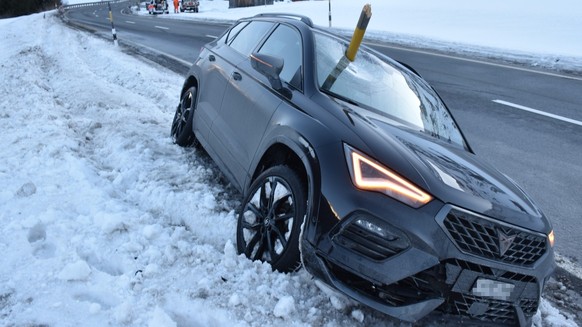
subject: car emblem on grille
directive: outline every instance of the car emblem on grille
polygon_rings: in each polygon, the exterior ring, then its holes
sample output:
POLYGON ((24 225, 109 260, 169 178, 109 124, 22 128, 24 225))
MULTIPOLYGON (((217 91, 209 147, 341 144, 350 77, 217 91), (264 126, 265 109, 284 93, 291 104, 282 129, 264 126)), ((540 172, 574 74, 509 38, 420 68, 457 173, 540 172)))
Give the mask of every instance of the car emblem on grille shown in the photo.
POLYGON ((498 229, 497 232, 498 236, 499 248, 499 255, 502 256, 506 253, 511 246, 517 235, 509 235, 505 234, 502 230, 498 229))

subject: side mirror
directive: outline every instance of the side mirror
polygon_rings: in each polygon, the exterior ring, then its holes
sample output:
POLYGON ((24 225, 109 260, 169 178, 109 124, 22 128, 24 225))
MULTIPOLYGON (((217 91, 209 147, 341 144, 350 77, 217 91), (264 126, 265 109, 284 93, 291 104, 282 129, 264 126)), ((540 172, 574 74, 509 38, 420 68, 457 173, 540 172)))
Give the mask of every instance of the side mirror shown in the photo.
POLYGON ((281 80, 279 75, 282 70, 284 65, 284 61, 282 58, 263 54, 253 53, 250 57, 251 62, 251 66, 257 71, 268 78, 272 88, 280 92, 283 88, 281 80))

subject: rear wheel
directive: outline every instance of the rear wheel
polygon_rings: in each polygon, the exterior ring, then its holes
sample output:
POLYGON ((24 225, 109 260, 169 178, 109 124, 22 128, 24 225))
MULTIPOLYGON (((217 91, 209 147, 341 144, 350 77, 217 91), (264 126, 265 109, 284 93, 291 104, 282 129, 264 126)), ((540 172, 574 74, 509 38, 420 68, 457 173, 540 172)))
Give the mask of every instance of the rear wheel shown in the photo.
POLYGON ((286 166, 276 166, 268 169, 256 178, 251 186, 249 194, 243 201, 242 209, 238 217, 237 230, 237 246, 239 253, 243 253, 252 260, 259 260, 269 262, 273 269, 283 272, 288 272, 296 270, 300 267, 299 239, 302 225, 306 211, 306 195, 301 180, 293 170, 286 166))
POLYGON ((196 87, 189 87, 183 95, 179 104, 176 109, 176 110, 171 129, 171 135, 174 142, 175 143, 181 146, 194 146, 196 141, 193 130, 193 122, 194 112, 196 108, 196 101, 197 91, 196 87))

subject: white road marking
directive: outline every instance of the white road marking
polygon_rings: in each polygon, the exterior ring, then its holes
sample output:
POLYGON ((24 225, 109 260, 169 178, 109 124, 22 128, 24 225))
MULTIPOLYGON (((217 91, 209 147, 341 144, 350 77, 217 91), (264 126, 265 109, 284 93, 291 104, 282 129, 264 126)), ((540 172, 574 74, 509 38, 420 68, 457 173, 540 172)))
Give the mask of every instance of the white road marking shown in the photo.
POLYGON ((428 51, 413 49, 402 47, 382 44, 378 43, 369 42, 366 44, 370 44, 376 46, 406 51, 423 54, 464 61, 469 62, 510 69, 527 72, 549 76, 562 78, 574 80, 582 81, 581 77, 572 76, 549 72, 508 65, 484 61, 476 59, 472 59, 451 55, 436 53, 428 51))
POLYGON ((127 23, 131 24, 135 24, 135 22, 131 21, 124 21, 127 23))
POLYGON ((160 26, 153 26, 156 28, 164 30, 169 30, 169 28, 168 27, 160 26))
POLYGON ((573 124, 580 126, 582 126, 582 122, 576 120, 561 116, 534 109, 524 106, 505 101, 501 100, 492 100, 493 102, 518 109, 544 116, 573 124))
POLYGON ((218 37, 216 36, 207 34, 206 36, 205 34, 206 37, 215 39, 218 37))

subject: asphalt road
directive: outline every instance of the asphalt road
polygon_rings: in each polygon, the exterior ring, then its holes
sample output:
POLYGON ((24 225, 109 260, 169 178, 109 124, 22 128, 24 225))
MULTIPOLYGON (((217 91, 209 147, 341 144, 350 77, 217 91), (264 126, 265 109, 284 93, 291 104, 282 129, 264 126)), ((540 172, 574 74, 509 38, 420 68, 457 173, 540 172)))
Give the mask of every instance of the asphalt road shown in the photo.
MULTIPOLYGON (((484 160, 489 162, 518 182, 534 199, 553 223, 556 234, 556 252, 582 263, 582 134, 582 78, 510 66, 379 44, 372 44, 377 49, 415 68, 441 95, 450 108, 476 153, 484 160)), ((126 12, 128 2, 111 5, 119 41, 130 41, 134 44, 168 54, 179 62, 193 62, 202 45, 220 35, 227 25, 168 19, 155 16, 131 15, 126 12)), ((98 6, 70 9, 66 15, 71 22, 82 25, 106 37, 111 37, 111 25, 106 4, 98 6)))

